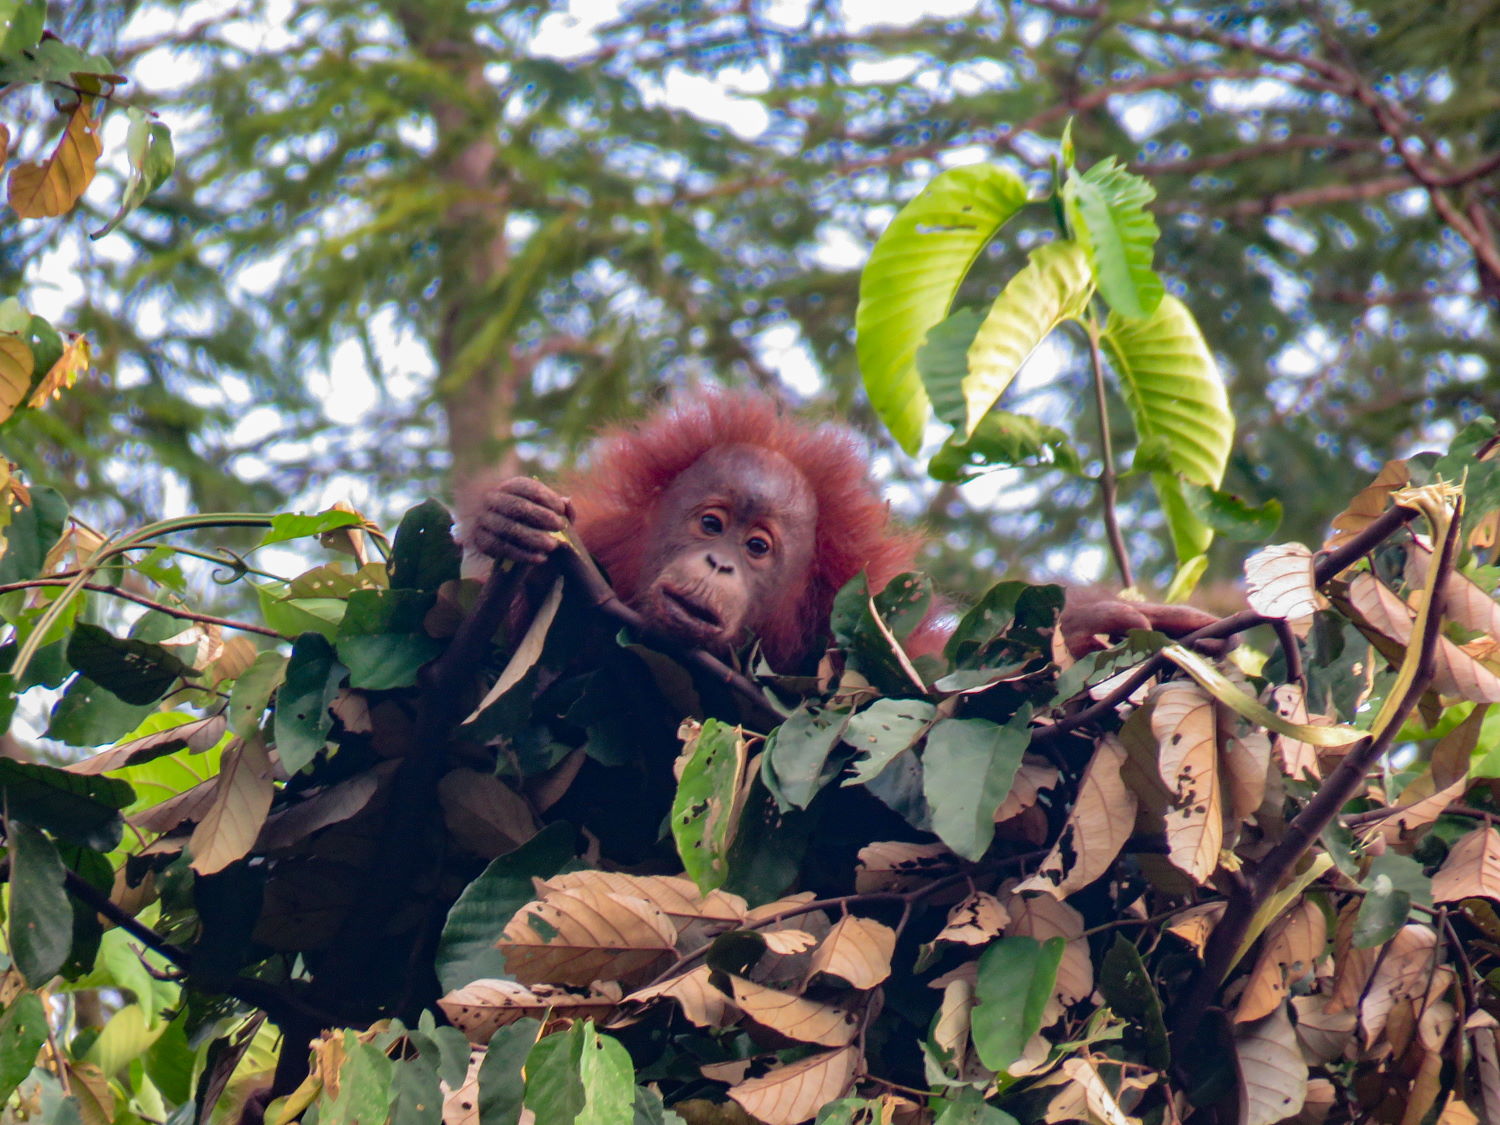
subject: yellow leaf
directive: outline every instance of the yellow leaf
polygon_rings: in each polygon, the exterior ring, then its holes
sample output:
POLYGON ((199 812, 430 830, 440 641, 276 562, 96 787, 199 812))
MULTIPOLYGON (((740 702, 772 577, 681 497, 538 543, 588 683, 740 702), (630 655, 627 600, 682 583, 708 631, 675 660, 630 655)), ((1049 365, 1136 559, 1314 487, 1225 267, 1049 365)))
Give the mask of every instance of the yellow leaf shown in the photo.
POLYGON ((0 333, 0 422, 9 417, 20 404, 29 388, 35 361, 32 350, 25 340, 13 333, 0 333))
POLYGON ((102 151, 97 124, 90 110, 90 99, 84 98, 72 110, 63 134, 50 156, 43 163, 18 165, 11 173, 8 196, 10 206, 23 218, 55 217, 70 211, 94 177, 97 160, 102 151))
POLYGON ((64 347, 62 354, 42 378, 28 403, 29 408, 38 409, 44 407, 49 398, 60 398, 63 389, 71 387, 76 381, 79 375, 88 369, 92 356, 90 346, 86 336, 80 333, 72 336, 64 347))

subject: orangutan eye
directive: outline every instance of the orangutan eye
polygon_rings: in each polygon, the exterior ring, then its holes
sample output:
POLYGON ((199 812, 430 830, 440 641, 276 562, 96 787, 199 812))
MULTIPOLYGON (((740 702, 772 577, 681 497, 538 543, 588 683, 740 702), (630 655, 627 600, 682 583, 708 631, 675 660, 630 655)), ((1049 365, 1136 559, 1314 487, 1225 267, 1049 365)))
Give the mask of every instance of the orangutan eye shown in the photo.
POLYGON ((722 520, 716 515, 712 513, 706 513, 700 517, 700 525, 703 531, 710 535, 718 535, 722 533, 724 529, 722 520))
POLYGON ((746 543, 746 550, 752 558, 762 558, 771 552, 771 543, 762 536, 756 536, 749 539, 746 543))

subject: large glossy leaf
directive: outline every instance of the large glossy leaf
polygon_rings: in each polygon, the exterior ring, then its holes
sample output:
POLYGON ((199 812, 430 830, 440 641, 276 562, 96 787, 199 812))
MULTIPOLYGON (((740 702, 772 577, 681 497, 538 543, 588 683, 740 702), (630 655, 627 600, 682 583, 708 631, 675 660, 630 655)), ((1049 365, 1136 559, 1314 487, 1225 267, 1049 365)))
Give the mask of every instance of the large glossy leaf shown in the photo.
POLYGON ((1026 186, 1018 176, 1004 168, 979 164, 952 169, 939 176, 898 214, 880 238, 862 275, 856 321, 858 358, 870 401, 900 444, 910 453, 918 449, 929 413, 929 401, 913 359, 929 330, 946 317, 955 294, 979 254, 1001 226, 1026 204, 1026 186))
POLYGON ((1021 1057, 1029 1040, 1041 1027, 1044 1011, 1052 993, 1066 942, 1055 937, 1041 943, 1028 936, 1004 937, 989 946, 979 960, 975 993, 978 1003, 971 1018, 973 1041, 981 1062, 992 1070, 1003 1071, 1021 1057))
POLYGON ((1152 265, 1154 249, 1159 233, 1155 220, 1145 208, 1156 194, 1150 183, 1120 167, 1112 157, 1093 165, 1084 175, 1071 174, 1062 194, 1075 237, 1084 245, 1092 261, 1101 295, 1112 310, 1126 317, 1150 316, 1160 304, 1165 290, 1152 265))
POLYGON ((1094 290, 1093 273, 1084 249, 1073 241, 1054 241, 1032 251, 1029 263, 1012 278, 992 306, 968 351, 968 373, 961 382, 966 411, 963 434, 971 437, 979 422, 1005 391, 1028 358, 1058 325, 1081 314, 1094 290))
POLYGON ((1130 321, 1111 312, 1102 338, 1118 377, 1138 434, 1153 463, 1160 463, 1165 471, 1153 472, 1153 479, 1164 508, 1177 557, 1181 563, 1204 552, 1214 532, 1188 509, 1178 478, 1216 488, 1221 483, 1233 439, 1234 424, 1222 378, 1195 319, 1184 303, 1167 295, 1151 317, 1130 321))

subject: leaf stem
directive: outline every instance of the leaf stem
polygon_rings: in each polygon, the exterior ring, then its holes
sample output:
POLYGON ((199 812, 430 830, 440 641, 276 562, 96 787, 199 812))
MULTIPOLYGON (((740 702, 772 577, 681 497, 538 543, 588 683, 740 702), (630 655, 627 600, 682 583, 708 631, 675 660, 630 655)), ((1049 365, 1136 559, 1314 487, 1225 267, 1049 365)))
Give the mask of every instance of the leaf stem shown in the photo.
POLYGON ((1090 347, 1092 381, 1099 428, 1099 438, 1102 466, 1097 479, 1100 489, 1107 539, 1123 584, 1127 587, 1134 586, 1134 577, 1118 521, 1117 500, 1118 480, 1114 464, 1114 456, 1109 426, 1099 325, 1092 316, 1084 322, 1090 347))

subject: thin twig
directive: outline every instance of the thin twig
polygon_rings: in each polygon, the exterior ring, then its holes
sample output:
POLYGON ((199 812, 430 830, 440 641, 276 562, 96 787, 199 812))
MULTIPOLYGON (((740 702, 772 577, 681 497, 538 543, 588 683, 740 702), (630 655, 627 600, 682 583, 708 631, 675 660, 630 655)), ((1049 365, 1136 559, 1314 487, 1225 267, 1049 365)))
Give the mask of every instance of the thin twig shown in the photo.
MULTIPOLYGON (((251 623, 200 613, 166 604, 129 591, 117 586, 95 583, 84 583, 81 588, 94 592, 115 596, 175 618, 281 639, 282 634, 271 628, 251 623)), ((55 588, 69 585, 70 579, 66 577, 49 577, 0 585, 0 594, 31 588, 55 588)))

